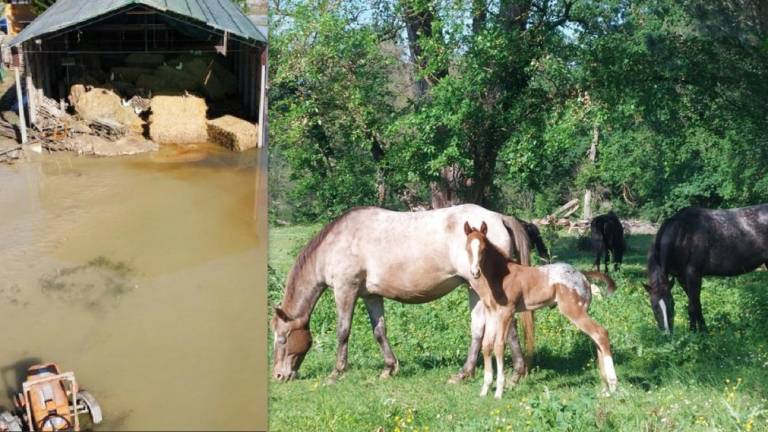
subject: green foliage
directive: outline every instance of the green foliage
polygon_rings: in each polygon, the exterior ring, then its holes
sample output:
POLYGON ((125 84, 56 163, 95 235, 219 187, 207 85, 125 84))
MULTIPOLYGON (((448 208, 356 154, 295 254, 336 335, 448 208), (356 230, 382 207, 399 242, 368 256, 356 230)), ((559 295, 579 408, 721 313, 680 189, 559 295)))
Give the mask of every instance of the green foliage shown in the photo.
MULTIPOLYGON (((687 331, 686 297, 679 288, 674 290, 678 309, 675 335, 667 338, 657 330, 643 286, 645 258, 651 236, 631 236, 623 270, 613 274, 619 290, 609 298, 594 298, 589 314, 608 329, 619 380, 619 392, 610 398, 601 396, 594 344, 553 308, 536 312, 537 338, 535 368, 519 385, 506 391, 502 400, 478 397, 482 378, 481 364, 474 379, 454 386, 445 381, 461 367, 469 342, 469 316, 466 291, 461 288, 437 301, 420 306, 385 301, 388 335, 401 366, 401 374, 384 381, 377 377, 384 364, 361 303, 355 312, 349 350, 349 373, 335 385, 324 385, 334 365, 336 348, 335 309, 331 291, 324 294, 311 318, 314 345, 301 368, 301 378, 288 384, 270 383, 270 430, 397 431, 453 430, 462 431, 506 430, 545 431, 631 431, 768 430, 768 343, 765 338, 768 323, 758 318, 768 310, 768 273, 761 271, 734 278, 705 278, 702 299, 710 333, 704 336, 687 331)), ((282 281, 298 250, 320 226, 274 228, 270 243, 270 300, 282 299, 282 281)), ((552 253, 560 259, 589 270, 592 256, 576 250, 576 237, 560 237, 552 246, 552 253)))
POLYGON ((273 149, 278 158, 284 158, 290 170, 292 183, 285 200, 301 203, 293 209, 293 216, 299 220, 336 215, 351 206, 376 203, 377 173, 383 166, 373 157, 380 133, 393 111, 393 97, 387 85, 392 58, 381 51, 376 34, 368 27, 355 25, 348 12, 340 10, 323 10, 308 3, 291 9, 290 23, 276 22, 275 27, 288 26, 284 31, 277 31, 271 45, 273 70, 270 114, 273 149))
POLYGON ((40 14, 56 2, 56 0, 33 0, 32 3, 32 7, 35 12, 35 13, 40 14))
POLYGON ((531 0, 526 26, 510 25, 498 12, 507 2, 446 2, 404 0, 338 3, 315 0, 297 0, 282 8, 273 37, 273 141, 293 177, 281 202, 301 199, 302 205, 288 218, 309 220, 336 215, 348 206, 380 202, 380 184, 388 186, 390 205, 404 189, 412 189, 424 204, 427 186, 445 176, 444 167, 453 167, 461 176, 455 191, 464 200, 523 213, 543 214, 587 188, 600 191, 599 197, 624 213, 659 219, 687 205, 731 207, 768 201, 768 118, 765 114, 768 84, 768 12, 759 2, 722 0, 711 2, 648 0, 577 1, 567 12, 565 0, 531 0), (405 10, 433 11, 432 33, 418 36, 423 65, 405 54, 411 41, 402 29, 405 10), (430 82, 424 98, 394 84, 422 79, 430 82), (586 157, 596 127, 599 135, 597 163, 592 165, 586 157), (485 22, 476 28, 472 24, 477 6, 487 6, 485 22), (371 157, 376 144, 383 150, 384 158, 371 157))

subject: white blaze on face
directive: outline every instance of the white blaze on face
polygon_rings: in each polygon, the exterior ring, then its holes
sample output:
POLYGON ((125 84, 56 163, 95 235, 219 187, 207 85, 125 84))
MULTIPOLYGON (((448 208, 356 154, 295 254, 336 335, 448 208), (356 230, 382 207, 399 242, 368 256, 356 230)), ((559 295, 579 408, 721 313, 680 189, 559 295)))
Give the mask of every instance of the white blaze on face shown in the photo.
POLYGON ((669 327, 666 307, 664 299, 660 299, 658 303, 662 313, 664 326, 666 332, 669 332, 669 327))
POLYGON ((479 264, 479 251, 480 241, 477 239, 473 239, 470 243, 470 249, 471 253, 470 260, 470 270, 473 276, 479 277, 480 273, 479 264))

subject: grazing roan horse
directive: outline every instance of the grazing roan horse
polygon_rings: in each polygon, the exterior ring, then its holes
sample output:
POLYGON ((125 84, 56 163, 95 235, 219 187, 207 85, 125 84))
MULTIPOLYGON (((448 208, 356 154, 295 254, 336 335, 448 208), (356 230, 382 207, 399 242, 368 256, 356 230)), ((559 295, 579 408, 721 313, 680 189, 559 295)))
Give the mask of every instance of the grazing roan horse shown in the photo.
POLYGON ((482 351, 484 359, 484 379, 480 395, 484 397, 493 381, 492 350, 496 361, 497 374, 495 397, 501 398, 504 388, 503 360, 507 328, 514 328, 514 316, 516 312, 529 311, 556 304, 560 312, 596 343, 601 376, 609 392, 616 391, 617 381, 607 331, 587 315, 587 311, 591 301, 591 286, 587 279, 599 279, 606 283, 609 295, 615 291, 615 283, 608 276, 598 272, 580 272, 564 262, 537 267, 522 266, 506 258, 487 237, 488 228, 485 222, 481 223, 479 230, 471 227, 468 221, 464 223, 466 238, 466 251, 470 264, 470 270, 477 283, 473 285, 486 308, 486 328, 482 343, 482 351))
POLYGON ((609 213, 595 217, 590 223, 592 247, 595 254, 594 266, 599 272, 601 258, 604 253, 604 259, 605 271, 608 272, 609 254, 611 255, 614 263, 614 269, 618 271, 622 262, 626 247, 624 239, 624 229, 619 219, 612 210, 609 213))
POLYGON ((674 303, 671 291, 676 278, 689 298, 688 307, 690 330, 706 331, 700 300, 702 276, 734 276, 753 271, 761 265, 768 263, 768 203, 749 207, 732 209, 685 208, 663 222, 656 236, 650 251, 648 261, 649 285, 644 285, 649 294, 652 309, 659 328, 667 333, 673 331, 674 313, 674 303))
MULTIPOLYGON (((272 323, 275 341, 273 375, 279 382, 294 378, 312 342, 310 331, 310 316, 320 296, 328 286, 332 287, 337 309, 337 358, 332 380, 345 371, 347 364, 347 349, 354 307, 358 298, 362 297, 368 312, 375 339, 379 343, 385 364, 382 378, 398 372, 398 362, 389 345, 385 327, 383 297, 406 303, 424 303, 440 298, 465 282, 473 283, 464 247, 463 221, 468 220, 478 224, 483 220, 488 221, 488 235, 502 250, 506 257, 518 256, 522 264, 529 265, 529 245, 525 230, 516 218, 499 214, 475 205, 461 205, 442 209, 418 212, 398 212, 372 207, 352 209, 324 227, 301 251, 287 279, 284 297, 280 306, 276 308, 272 323)), ((458 381, 473 374, 484 329, 484 310, 473 290, 469 290, 470 296, 472 342, 463 368, 451 381, 458 381)), ((526 335, 527 349, 533 350, 533 317, 529 314, 523 320, 526 335)), ((513 352, 517 374, 525 375, 525 365, 520 352, 513 352)), ((510 335, 515 335, 515 329, 510 329, 510 335)))

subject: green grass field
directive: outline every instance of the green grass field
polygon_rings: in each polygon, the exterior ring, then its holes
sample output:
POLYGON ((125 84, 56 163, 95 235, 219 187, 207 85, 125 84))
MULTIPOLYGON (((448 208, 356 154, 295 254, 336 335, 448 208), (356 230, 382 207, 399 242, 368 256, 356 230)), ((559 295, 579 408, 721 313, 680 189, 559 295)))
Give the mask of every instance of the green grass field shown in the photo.
MULTIPOLYGON (((609 397, 602 396, 593 343, 553 309, 536 312, 537 350, 532 373, 516 387, 505 390, 503 399, 479 398, 482 366, 473 380, 453 386, 445 383, 462 365, 469 343, 469 316, 466 288, 460 288, 436 302, 423 305, 403 305, 388 300, 385 304, 389 338, 402 367, 398 375, 385 381, 378 378, 383 362, 361 301, 356 308, 349 350, 349 372, 336 384, 324 385, 336 359, 335 314, 330 290, 322 296, 310 322, 315 342, 301 369, 299 379, 286 384, 270 383, 270 429, 276 431, 451 431, 455 430, 576 431, 609 430, 634 431, 768 431, 768 272, 759 271, 736 278, 706 278, 701 298, 710 334, 693 334, 688 330, 687 299, 679 287, 674 288, 677 308, 674 337, 665 337, 657 330, 642 283, 645 279, 645 258, 652 236, 632 236, 622 272, 613 274, 619 289, 612 298, 595 298, 589 313, 609 331, 619 379, 619 392, 609 397)), ((319 226, 272 228, 270 239, 270 302, 280 303, 284 279, 298 251, 319 226)), ((590 252, 578 250, 574 237, 559 237, 552 248, 557 259, 587 270, 591 265, 590 252)))

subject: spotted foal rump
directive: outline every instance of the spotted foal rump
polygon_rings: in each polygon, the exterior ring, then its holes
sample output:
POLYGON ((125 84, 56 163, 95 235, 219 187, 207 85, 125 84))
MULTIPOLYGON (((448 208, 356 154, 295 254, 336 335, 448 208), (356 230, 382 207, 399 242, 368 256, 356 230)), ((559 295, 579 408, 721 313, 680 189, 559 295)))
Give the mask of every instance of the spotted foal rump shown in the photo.
MULTIPOLYGON (((492 350, 496 365, 496 383, 495 398, 501 398, 504 387, 503 358, 505 342, 509 332, 514 332, 514 313, 529 311, 556 304, 560 312, 594 341, 597 346, 601 377, 608 392, 614 392, 618 384, 607 331, 587 314, 592 298, 591 286, 588 279, 596 279, 605 282, 609 294, 615 291, 615 282, 605 274, 597 272, 580 272, 568 264, 557 263, 536 267, 526 267, 507 259, 486 237, 487 227, 484 221, 477 230, 465 221, 466 249, 472 275, 476 280, 474 286, 486 309, 486 327, 482 347, 485 370, 481 396, 485 396, 493 382, 492 350)), ((511 334, 510 343, 519 345, 516 335, 511 334)), ((512 352, 519 352, 519 347, 512 352)))

